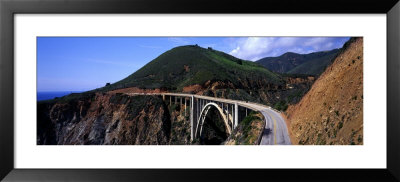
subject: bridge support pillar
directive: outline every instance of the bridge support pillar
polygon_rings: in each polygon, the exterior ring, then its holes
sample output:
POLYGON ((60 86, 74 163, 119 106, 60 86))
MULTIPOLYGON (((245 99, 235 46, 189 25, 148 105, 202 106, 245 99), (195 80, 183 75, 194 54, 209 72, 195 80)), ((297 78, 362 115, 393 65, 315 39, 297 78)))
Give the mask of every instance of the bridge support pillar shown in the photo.
POLYGON ((184 97, 184 116, 186 116, 186 110, 187 112, 186 107, 187 109, 186 104, 187 104, 186 101, 186 97, 184 97))
POLYGON ((226 114, 226 117, 229 123, 229 112, 226 108, 225 110, 225 105, 226 104, 222 103, 222 108, 223 112, 227 113, 226 114))
POLYGON ((193 141, 194 135, 194 121, 193 123, 194 119, 194 96, 191 96, 190 105, 190 117, 191 133, 191 141, 193 141))
POLYGON ((199 112, 200 110, 199 114, 199 118, 200 117, 200 113, 202 109, 203 104, 203 100, 199 99, 199 104, 200 102, 199 107, 199 112))
POLYGON ((234 116, 235 114, 234 125, 234 130, 238 125, 239 121, 238 120, 239 116, 238 118, 239 113, 238 110, 238 105, 236 101, 235 104, 235 109, 234 116))
POLYGON ((234 128, 234 105, 231 105, 231 116, 232 116, 231 120, 232 126, 232 131, 234 128))
POLYGON ((197 99, 196 102, 196 122, 199 117, 200 101, 200 99, 197 99))

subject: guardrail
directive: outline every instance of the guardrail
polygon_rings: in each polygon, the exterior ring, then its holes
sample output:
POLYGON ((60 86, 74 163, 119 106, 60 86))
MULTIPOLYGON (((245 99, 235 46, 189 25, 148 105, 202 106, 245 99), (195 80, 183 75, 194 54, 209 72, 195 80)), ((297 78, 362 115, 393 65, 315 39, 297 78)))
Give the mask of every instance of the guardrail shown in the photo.
POLYGON ((232 104, 237 103, 243 107, 247 107, 250 109, 259 111, 259 109, 248 105, 248 104, 257 105, 261 107, 266 107, 276 112, 280 113, 282 112, 275 109, 270 106, 264 105, 259 103, 244 101, 238 100, 234 100, 222 98, 213 97, 200 95, 192 94, 173 93, 132 93, 130 94, 137 95, 167 95, 178 96, 189 97, 193 96, 196 98, 213 100, 221 102, 226 102, 232 104))
MULTIPOLYGON (((255 144, 260 145, 261 143, 262 137, 263 137, 266 124, 266 122, 263 122, 262 130, 260 135, 258 136, 257 143, 255 144)), ((262 116, 264 121, 266 121, 266 119, 262 113, 261 114, 262 116)))

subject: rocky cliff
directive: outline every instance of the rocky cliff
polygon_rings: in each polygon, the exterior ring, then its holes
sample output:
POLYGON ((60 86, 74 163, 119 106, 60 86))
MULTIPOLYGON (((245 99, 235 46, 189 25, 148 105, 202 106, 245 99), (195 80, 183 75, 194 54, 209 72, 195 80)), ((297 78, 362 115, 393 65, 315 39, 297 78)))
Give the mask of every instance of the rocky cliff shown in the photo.
POLYGON ((286 113, 292 142, 294 144, 363 144, 363 38, 351 38, 344 46, 342 50, 331 65, 325 71, 315 82, 308 93, 304 96, 298 104, 289 107, 286 113))
POLYGON ((38 117, 37 144, 69 144, 73 145, 78 144, 122 144, 133 145, 138 144, 147 145, 170 144, 186 144, 190 142, 190 126, 187 119, 179 115, 180 111, 178 106, 167 106, 160 97, 154 96, 130 96, 118 93, 92 93, 82 97, 65 100, 59 99, 38 103, 38 117))

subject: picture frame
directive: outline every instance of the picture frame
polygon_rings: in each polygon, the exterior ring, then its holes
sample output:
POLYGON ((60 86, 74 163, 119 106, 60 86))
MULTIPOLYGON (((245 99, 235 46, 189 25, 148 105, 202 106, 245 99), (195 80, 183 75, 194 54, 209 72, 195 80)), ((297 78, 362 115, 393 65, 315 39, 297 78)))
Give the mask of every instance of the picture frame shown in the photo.
POLYGON ((141 0, 125 1, 99 0, 101 1, 79 0, 64 1, 60 0, 49 0, 41 1, 37 0, 25 1, 0 1, 0 82, 0 179, 7 181, 21 181, 25 180, 36 181, 159 181, 219 181, 223 180, 244 181, 268 180, 283 181, 400 181, 400 139, 399 108, 400 100, 397 94, 399 90, 399 79, 400 75, 399 68, 400 41, 399 32, 400 3, 396 0, 392 0, 383 2, 354 0, 350 1, 341 0, 335 1, 322 1, 310 0, 298 2, 288 0, 276 1, 265 1, 253 0, 244 2, 223 0, 219 1, 213 1, 209 0, 188 2, 180 0, 161 1, 157 0, 139 1, 141 0), (128 13, 169 13, 185 13, 196 14, 231 13, 238 14, 255 13, 259 14, 270 13, 312 13, 316 16, 320 13, 348 13, 353 14, 378 13, 387 15, 387 99, 387 139, 387 169, 381 169, 95 169, 15 169, 14 164, 14 58, 14 14, 30 14, 32 13, 80 14, 95 13, 99 14, 128 13))

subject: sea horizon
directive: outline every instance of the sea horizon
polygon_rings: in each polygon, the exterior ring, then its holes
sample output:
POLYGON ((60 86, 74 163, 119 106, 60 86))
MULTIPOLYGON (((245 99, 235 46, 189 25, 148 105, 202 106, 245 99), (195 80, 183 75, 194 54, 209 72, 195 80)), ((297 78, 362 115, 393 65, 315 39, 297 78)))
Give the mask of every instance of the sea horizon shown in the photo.
POLYGON ((72 93, 80 93, 85 91, 37 91, 37 101, 48 100, 53 99, 57 97, 61 97, 72 93))

